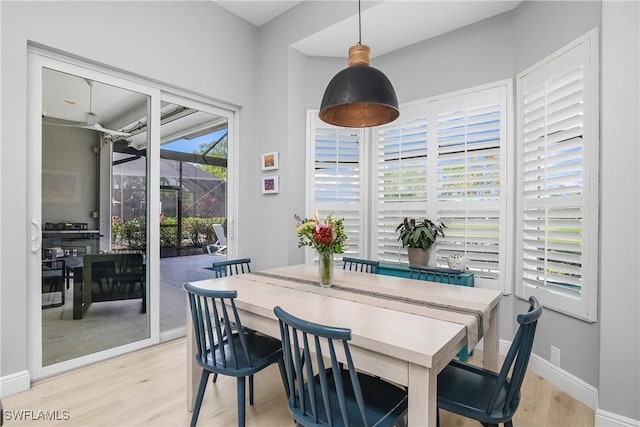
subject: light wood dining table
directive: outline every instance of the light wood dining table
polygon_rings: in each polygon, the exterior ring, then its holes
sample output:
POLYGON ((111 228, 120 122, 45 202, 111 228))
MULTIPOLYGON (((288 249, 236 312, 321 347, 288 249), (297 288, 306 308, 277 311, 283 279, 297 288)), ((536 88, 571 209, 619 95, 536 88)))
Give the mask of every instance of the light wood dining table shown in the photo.
MULTIPOLYGON (((350 328, 352 333, 350 344, 355 366, 359 369, 408 387, 408 426, 436 426, 437 375, 457 354, 465 344, 472 347, 483 337, 483 366, 494 371, 498 369, 499 306, 502 295, 500 291, 459 286, 336 269, 334 273, 333 288, 323 288, 318 285, 318 267, 313 265, 295 265, 251 273, 195 282, 194 285, 207 289, 236 290, 238 295, 236 301, 243 326, 280 339, 279 325, 272 308, 278 305, 294 315, 310 321, 328 325, 350 328)), ((190 315, 187 315, 187 335, 187 407, 190 412, 193 408, 201 370, 194 361, 195 346, 190 315)))

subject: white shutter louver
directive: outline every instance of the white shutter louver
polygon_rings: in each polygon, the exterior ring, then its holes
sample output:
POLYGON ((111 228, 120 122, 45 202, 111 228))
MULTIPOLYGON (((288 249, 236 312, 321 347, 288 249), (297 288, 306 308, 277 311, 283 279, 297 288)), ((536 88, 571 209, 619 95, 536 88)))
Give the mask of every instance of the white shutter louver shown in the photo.
POLYGON ((597 134, 593 132, 592 109, 598 106, 593 100, 595 94, 591 87, 595 72, 590 61, 594 41, 586 38, 519 76, 519 96, 520 116, 519 135, 521 174, 521 245, 519 265, 522 276, 522 296, 533 294, 541 297, 549 307, 595 321, 595 269, 597 245, 591 245, 595 230, 597 213, 593 207, 597 197, 597 187, 589 184, 595 177, 592 162, 597 153, 597 134))
POLYGON ((422 218, 426 216, 427 188, 427 128, 426 117, 409 111, 403 111, 401 119, 389 125, 377 128, 376 181, 377 260, 395 262, 409 262, 406 253, 398 239, 398 234, 395 230, 404 217, 422 218))
POLYGON ((345 231, 348 237, 348 247, 344 253, 359 257, 362 250, 362 237, 361 186, 362 177, 361 156, 361 148, 362 131, 357 129, 341 128, 327 124, 319 120, 314 116, 311 121, 314 125, 312 129, 313 137, 312 179, 313 205, 306 208, 311 214, 317 209, 321 219, 331 213, 336 218, 344 217, 345 231))
POLYGON ((462 255, 466 260, 467 268, 480 279, 490 279, 494 281, 499 278, 504 256, 503 234, 505 185, 502 173, 506 143, 504 94, 500 88, 492 88, 475 93, 434 101, 432 106, 437 127, 435 143, 437 147, 436 194, 436 208, 430 208, 430 215, 436 215, 439 221, 446 225, 445 238, 439 240, 437 246, 437 263, 442 266, 447 266, 447 258, 451 255, 462 255))

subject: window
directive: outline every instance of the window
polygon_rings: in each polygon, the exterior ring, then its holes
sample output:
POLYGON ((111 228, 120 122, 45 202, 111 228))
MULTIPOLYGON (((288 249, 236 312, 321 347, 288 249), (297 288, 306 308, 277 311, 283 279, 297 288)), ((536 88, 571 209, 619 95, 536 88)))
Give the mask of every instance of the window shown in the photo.
POLYGON ((431 122, 435 124, 435 136, 432 142, 433 150, 437 155, 430 167, 430 172, 433 177, 430 191, 434 196, 433 203, 428 204, 427 215, 446 224, 445 237, 438 242, 436 255, 438 265, 447 265, 447 258, 451 255, 462 255, 466 260, 467 268, 475 273, 476 280, 489 287, 498 288, 506 286, 506 242, 509 228, 507 224, 507 150, 508 146, 507 93, 511 93, 510 82, 491 87, 486 87, 433 101, 430 107, 432 117, 431 122))
POLYGON ((375 160, 375 193, 372 197, 376 204, 373 233, 376 246, 372 251, 373 257, 381 261, 408 262, 406 251, 402 249, 395 229, 404 217, 425 217, 427 208, 427 148, 428 128, 424 105, 401 107, 401 117, 391 124, 379 127, 376 132, 375 145, 376 149, 375 160))
MULTIPOLYGON (((364 180, 363 176, 364 170, 362 160, 364 156, 363 137, 364 131, 360 129, 341 128, 324 123, 318 117, 316 112, 309 112, 307 121, 309 132, 308 140, 313 143, 307 145, 308 169, 306 215, 312 215, 316 209, 322 219, 331 212, 334 217, 344 217, 344 227, 349 239, 349 246, 345 253, 354 256, 362 256, 364 221, 364 213, 361 205, 364 180)), ((307 257, 315 256, 312 251, 307 251, 307 257)))
POLYGON ((548 307, 591 321, 596 321, 597 277, 597 204, 598 152, 597 33, 595 30, 518 75, 518 103, 519 217, 517 270, 520 276, 517 294, 524 298, 534 294, 548 307))
POLYGON ((395 228, 405 217, 428 218, 446 224, 445 238, 437 241, 435 258, 430 262, 446 268, 449 255, 464 255, 468 269, 474 272, 479 286, 502 289, 505 285, 507 220, 506 209, 506 176, 508 137, 507 105, 511 91, 510 82, 506 81, 419 101, 402 107, 400 118, 390 124, 378 127, 374 134, 376 172, 373 199, 375 200, 371 240, 377 243, 370 253, 380 261, 407 262, 406 250, 401 247, 395 228))
POLYGON ((309 112, 310 165, 313 171, 307 193, 322 215, 330 212, 344 217, 349 225, 349 252, 363 257, 389 262, 408 262, 406 249, 402 248, 395 230, 404 217, 427 218, 444 222, 447 226, 445 239, 439 240, 435 260, 439 266, 447 266, 448 255, 463 254, 467 260, 467 266, 476 273, 476 285, 502 289, 512 281, 505 279, 507 222, 506 207, 506 174, 508 138, 508 102, 512 93, 510 80, 418 101, 402 106, 400 118, 392 123, 372 129, 370 133, 359 130, 339 128, 325 124, 317 118, 317 112, 309 112), (371 182, 368 198, 362 197, 366 190, 364 183, 371 182), (369 165, 372 173, 368 180, 364 170, 369 165), (368 154, 362 145, 373 148, 368 154))

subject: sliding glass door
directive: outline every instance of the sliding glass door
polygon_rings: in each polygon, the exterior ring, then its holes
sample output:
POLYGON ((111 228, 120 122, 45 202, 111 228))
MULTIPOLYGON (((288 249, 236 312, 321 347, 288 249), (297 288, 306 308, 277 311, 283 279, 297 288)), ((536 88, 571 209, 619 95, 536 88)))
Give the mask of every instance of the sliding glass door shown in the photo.
POLYGON ((212 278, 211 264, 214 260, 225 260, 228 248, 223 248, 217 243, 227 236, 215 231, 227 228, 227 202, 229 119, 225 112, 182 98, 166 97, 174 102, 163 101, 161 110, 160 189, 160 327, 162 340, 183 335, 186 321, 186 309, 183 283, 212 278))
POLYGON ((235 113, 202 99, 166 92, 161 88, 123 75, 35 49, 29 53, 29 94, 28 175, 30 230, 29 272, 26 283, 29 299, 29 363, 32 379, 37 379, 140 348, 185 334, 186 306, 182 283, 211 277, 210 262, 235 255, 234 238, 234 155, 235 113))
MULTIPOLYGON (((159 92, 138 84, 106 74, 35 55, 30 55, 30 161, 29 165, 30 213, 32 218, 29 290, 31 305, 31 363, 34 377, 44 376, 147 345, 159 339, 152 325, 157 322, 157 291, 150 283, 149 267, 154 265, 149 256, 154 243, 149 232, 153 210, 148 203, 154 196, 150 189, 152 163, 148 155, 121 149, 140 128, 142 122, 150 124, 151 97, 159 92)), ((144 136, 151 147, 151 132, 144 136)))

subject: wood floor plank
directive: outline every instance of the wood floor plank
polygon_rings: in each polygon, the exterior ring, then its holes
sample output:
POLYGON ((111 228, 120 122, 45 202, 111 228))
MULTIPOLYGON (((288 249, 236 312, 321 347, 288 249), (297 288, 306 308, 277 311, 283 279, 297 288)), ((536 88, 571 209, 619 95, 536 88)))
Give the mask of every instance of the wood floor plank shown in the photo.
MULTIPOLYGON (((129 426, 189 426, 191 414, 186 409, 186 343, 182 338, 83 368, 35 383, 30 390, 3 399, 4 409, 10 411, 30 410, 35 413, 39 411, 68 411, 69 418, 44 422, 31 419, 5 422, 12 426, 129 426)), ((572 398, 532 372, 528 371, 522 391, 522 402, 514 420, 515 426, 594 427, 594 411, 572 398)), ((247 426, 264 427, 293 426, 287 409, 285 396, 277 366, 273 365, 255 376, 255 405, 249 406, 247 397, 247 426)), ((206 391, 198 424, 223 427, 237 425, 236 380, 232 378, 220 376, 215 384, 210 382, 206 391)), ((441 427, 479 426, 478 422, 441 411, 441 427)), ((481 353, 473 358, 481 358, 481 353)))

